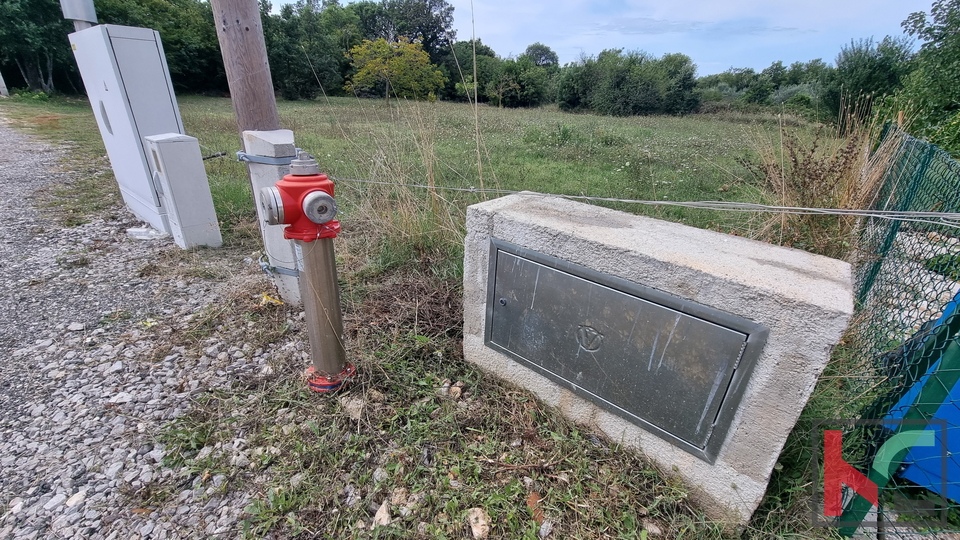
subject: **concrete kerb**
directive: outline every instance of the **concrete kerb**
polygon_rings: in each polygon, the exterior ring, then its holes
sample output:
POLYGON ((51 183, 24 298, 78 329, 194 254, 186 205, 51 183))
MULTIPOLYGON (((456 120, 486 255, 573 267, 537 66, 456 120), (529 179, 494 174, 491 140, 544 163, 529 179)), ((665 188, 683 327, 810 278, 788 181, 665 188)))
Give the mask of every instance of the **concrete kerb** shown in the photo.
POLYGON ((695 498, 712 518, 733 523, 746 523, 760 503, 779 453, 853 312, 851 273, 849 264, 800 251, 538 194, 521 193, 468 207, 464 273, 464 351, 467 359, 488 371, 535 392, 547 404, 557 408, 570 419, 600 431, 614 441, 642 452, 665 469, 683 477, 695 498), (769 328, 769 335, 716 460, 713 465, 585 399, 484 344, 489 254, 491 237, 702 304, 761 324, 769 328))

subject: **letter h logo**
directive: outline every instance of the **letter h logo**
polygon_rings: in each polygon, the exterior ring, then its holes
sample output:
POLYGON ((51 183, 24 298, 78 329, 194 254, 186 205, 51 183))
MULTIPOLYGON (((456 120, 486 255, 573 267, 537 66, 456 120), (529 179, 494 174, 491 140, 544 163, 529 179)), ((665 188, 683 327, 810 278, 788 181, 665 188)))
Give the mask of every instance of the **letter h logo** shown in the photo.
POLYGON ((842 493, 842 484, 845 484, 874 505, 878 506, 878 486, 842 458, 842 430, 825 430, 823 434, 824 464, 823 483, 824 487, 824 515, 838 517, 843 514, 842 493))

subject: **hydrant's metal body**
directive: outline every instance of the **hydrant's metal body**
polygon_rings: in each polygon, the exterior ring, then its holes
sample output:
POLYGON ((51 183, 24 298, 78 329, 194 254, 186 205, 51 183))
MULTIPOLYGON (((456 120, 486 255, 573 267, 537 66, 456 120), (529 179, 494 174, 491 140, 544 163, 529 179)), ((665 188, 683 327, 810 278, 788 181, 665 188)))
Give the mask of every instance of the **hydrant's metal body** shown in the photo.
POLYGON ((262 188, 260 195, 260 202, 271 225, 286 225, 283 236, 296 242, 302 301, 304 306, 313 363, 306 373, 309 387, 317 392, 330 392, 341 388, 355 373, 355 367, 346 361, 333 240, 340 231, 339 222, 333 219, 337 213, 333 182, 320 172, 316 162, 309 154, 302 152, 291 164, 291 174, 284 176, 274 187, 262 188))

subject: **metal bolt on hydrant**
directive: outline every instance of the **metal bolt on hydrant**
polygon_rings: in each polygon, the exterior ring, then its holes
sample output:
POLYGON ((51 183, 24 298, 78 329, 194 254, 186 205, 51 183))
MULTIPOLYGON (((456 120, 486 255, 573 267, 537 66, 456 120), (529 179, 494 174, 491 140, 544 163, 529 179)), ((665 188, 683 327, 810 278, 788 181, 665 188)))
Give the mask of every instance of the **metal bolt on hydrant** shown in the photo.
POLYGON ((297 250, 301 295, 304 306, 313 365, 305 371, 309 387, 316 392, 331 392, 340 389, 356 372, 355 367, 346 361, 333 240, 340 231, 340 223, 334 219, 337 213, 333 182, 319 172, 318 164, 310 154, 302 151, 291 163, 291 172, 272 187, 261 188, 260 203, 270 225, 285 225, 284 237, 295 241, 297 250))

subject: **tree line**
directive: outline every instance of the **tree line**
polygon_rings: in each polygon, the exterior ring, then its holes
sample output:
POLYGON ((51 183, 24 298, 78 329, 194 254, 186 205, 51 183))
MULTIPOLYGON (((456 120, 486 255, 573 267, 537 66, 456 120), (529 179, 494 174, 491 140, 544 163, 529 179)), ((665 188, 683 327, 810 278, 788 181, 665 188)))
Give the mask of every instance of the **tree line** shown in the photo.
MULTIPOLYGON (((556 53, 546 44, 534 43, 517 57, 503 58, 481 41, 457 41, 453 25, 453 7, 444 0, 365 0, 344 5, 337 0, 302 0, 281 6, 275 14, 269 0, 259 0, 265 39, 276 92, 286 100, 313 99, 321 94, 481 101, 499 107, 534 107, 555 102, 563 111, 589 111, 607 115, 680 114, 741 106, 773 106, 828 118, 838 116, 842 103, 863 96, 872 103, 909 109, 915 131, 954 151, 960 144, 960 0, 934 0, 930 12, 911 13, 902 25, 908 37, 851 40, 830 64, 818 59, 786 65, 778 61, 758 72, 749 68, 732 68, 720 74, 697 77, 695 64, 687 55, 676 53, 656 57, 643 52, 612 49, 560 66, 556 53), (910 37, 922 44, 915 53, 910 37)), ((226 93, 227 85, 209 3, 204 0, 96 0, 99 22, 156 28, 162 37, 174 85, 179 92, 226 93)), ((9 86, 25 86, 33 91, 79 93, 83 90, 66 37, 73 27, 62 19, 58 0, 5 0, 0 5, 0 69, 9 86)))

